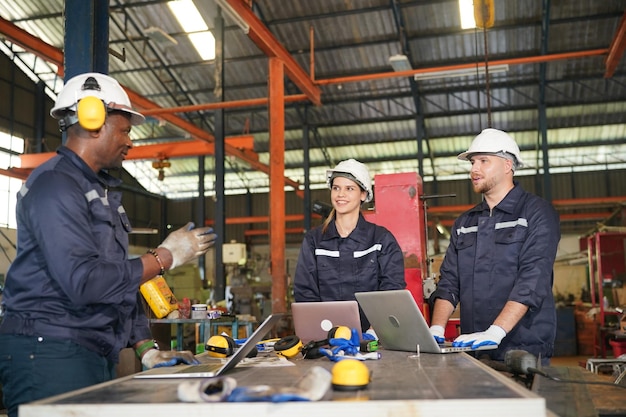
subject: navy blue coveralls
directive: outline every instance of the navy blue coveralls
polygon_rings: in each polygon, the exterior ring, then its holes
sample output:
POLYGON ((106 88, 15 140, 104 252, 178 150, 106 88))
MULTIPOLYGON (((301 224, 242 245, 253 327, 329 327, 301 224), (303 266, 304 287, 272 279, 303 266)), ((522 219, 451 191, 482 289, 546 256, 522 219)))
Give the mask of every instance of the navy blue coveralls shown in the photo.
MULTIPOLYGON (((334 221, 330 223, 326 231, 322 235, 322 225, 312 229, 305 236, 300 251, 294 279, 294 297, 296 302, 355 300, 354 292, 402 289, 406 288, 403 254, 394 236, 386 228, 366 221, 361 213, 357 225, 347 238, 342 238, 338 233, 334 221)), ((361 310, 361 318, 362 332, 371 327, 361 310)))
POLYGON ((4 296, 5 316, 0 327, 0 334, 6 334, 49 337, 71 341, 101 355, 114 363, 118 362, 120 350, 139 341, 152 338, 148 321, 140 301, 138 289, 143 270, 140 258, 128 260, 128 234, 132 228, 121 202, 121 193, 108 191, 109 187, 117 186, 122 182, 104 172, 96 174, 73 152, 65 147, 60 147, 57 155, 33 171, 19 192, 17 201, 18 247, 17 256, 8 271, 4 296))
POLYGON ((484 331, 491 325, 509 300, 526 305, 530 308, 520 321, 507 335, 496 350, 484 351, 494 360, 502 361, 507 350, 520 349, 543 358, 549 358, 553 354, 556 331, 556 313, 552 290, 553 280, 553 267, 560 238, 559 217, 552 205, 545 200, 524 190, 515 182, 515 186, 492 211, 484 201, 460 216, 454 223, 450 243, 440 270, 441 276, 436 290, 431 296, 431 301, 440 298, 447 300, 455 306, 460 302, 460 322, 462 334, 484 331))

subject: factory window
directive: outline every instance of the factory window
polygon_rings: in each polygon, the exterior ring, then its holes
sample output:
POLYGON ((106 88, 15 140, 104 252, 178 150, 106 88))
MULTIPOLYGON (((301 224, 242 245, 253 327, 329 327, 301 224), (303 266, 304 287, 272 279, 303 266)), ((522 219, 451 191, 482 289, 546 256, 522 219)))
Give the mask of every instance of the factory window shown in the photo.
MULTIPOLYGON (((17 193, 22 185, 22 180, 3 175, 0 171, 0 227, 16 228, 16 215, 15 210, 17 193)), ((0 133, 0 170, 4 170, 13 167, 20 167, 20 163, 19 154, 22 154, 24 150, 24 139, 1 132, 0 133)))

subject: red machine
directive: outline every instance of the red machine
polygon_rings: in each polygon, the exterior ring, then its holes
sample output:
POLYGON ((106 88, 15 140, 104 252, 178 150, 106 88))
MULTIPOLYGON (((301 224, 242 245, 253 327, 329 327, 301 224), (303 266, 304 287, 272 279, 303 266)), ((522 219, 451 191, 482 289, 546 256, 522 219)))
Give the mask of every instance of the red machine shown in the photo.
POLYGON ((427 269, 426 230, 424 207, 421 197, 423 193, 423 185, 421 177, 416 172, 394 174, 376 175, 374 192, 376 205, 375 212, 364 213, 368 221, 386 227, 396 238, 404 254, 405 276, 407 287, 412 294, 421 310, 428 316, 424 306, 423 281, 428 273, 427 269))
MULTIPOLYGON (((594 349, 594 357, 606 357, 606 339, 615 329, 607 324, 607 316, 619 317, 622 313, 605 305, 603 300, 605 291, 612 291, 612 306, 623 304, 624 300, 618 300, 618 295, 614 290, 617 286, 621 287, 626 275, 626 234, 615 232, 598 232, 579 242, 581 250, 587 249, 588 255, 590 287, 592 306, 599 306, 599 313, 596 318, 596 323, 598 327, 598 333, 595 338, 594 349)), ((621 325, 618 319, 617 328, 621 325)))

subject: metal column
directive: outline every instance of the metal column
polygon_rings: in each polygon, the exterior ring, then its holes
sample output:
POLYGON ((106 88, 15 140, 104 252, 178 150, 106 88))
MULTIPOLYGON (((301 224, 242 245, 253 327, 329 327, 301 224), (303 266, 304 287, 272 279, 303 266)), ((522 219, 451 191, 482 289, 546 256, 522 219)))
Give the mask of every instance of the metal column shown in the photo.
POLYGON ((284 63, 278 58, 269 58, 269 114, 270 124, 269 128, 270 146, 270 189, 269 193, 270 199, 269 215, 270 223, 270 252, 272 283, 272 313, 286 312, 285 234, 285 211, 284 170, 284 153, 285 149, 284 138, 284 63))

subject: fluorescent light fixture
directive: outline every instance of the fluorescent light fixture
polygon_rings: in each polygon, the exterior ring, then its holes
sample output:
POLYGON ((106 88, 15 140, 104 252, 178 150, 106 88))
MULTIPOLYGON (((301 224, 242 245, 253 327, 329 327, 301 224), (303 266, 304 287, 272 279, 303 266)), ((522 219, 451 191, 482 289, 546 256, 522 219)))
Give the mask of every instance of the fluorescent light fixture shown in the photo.
POLYGON ((192 0, 175 0, 167 3, 168 6, 185 32, 189 33, 194 32, 205 31, 209 29, 192 0))
POLYGON ((461 29, 472 29, 476 27, 476 24, 474 14, 474 7, 473 0, 459 0, 459 7, 461 22, 461 29))
POLYGON ((195 48, 203 60, 210 60, 215 58, 215 40, 211 32, 208 31, 208 27, 192 0, 177 0, 166 3, 183 29, 187 34, 195 48))
POLYGON ((216 4, 220 6, 223 11, 228 15, 230 19, 234 21, 242 30, 245 34, 249 34, 249 25, 230 5, 226 0, 215 0, 216 4))
POLYGON ((144 34, 155 41, 159 43, 166 44, 171 43, 175 45, 178 44, 177 40, 167 33, 162 29, 158 27, 151 26, 143 30, 144 34))
MULTIPOLYGON (((414 79, 417 81, 443 78, 462 77, 478 75, 482 75, 486 73, 485 66, 478 66, 480 67, 467 68, 452 70, 448 70, 414 74, 414 79)), ((507 63, 506 64, 498 65, 489 66, 489 74, 507 72, 509 67, 507 63)))
POLYGON ((389 63, 396 72, 412 70, 412 68, 407 56, 402 54, 397 54, 389 57, 389 63))
POLYGON ((215 39, 213 35, 210 31, 192 33, 188 35, 190 40, 200 55, 203 60, 211 60, 215 59, 215 39))

